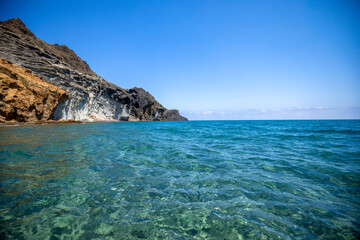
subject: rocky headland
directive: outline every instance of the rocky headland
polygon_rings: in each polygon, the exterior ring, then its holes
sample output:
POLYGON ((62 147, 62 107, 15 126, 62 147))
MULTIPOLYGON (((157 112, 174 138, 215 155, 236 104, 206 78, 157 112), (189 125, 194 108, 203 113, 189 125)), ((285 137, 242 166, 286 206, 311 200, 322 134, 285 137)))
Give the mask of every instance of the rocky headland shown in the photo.
MULTIPOLYGON (((72 119, 80 121, 179 121, 187 119, 180 115, 177 110, 168 110, 156 101, 154 97, 142 88, 123 89, 107 81, 92 71, 87 63, 80 58, 70 49, 66 45, 49 44, 37 38, 25 25, 20 19, 14 18, 0 23, 0 57, 12 62, 14 64, 32 71, 31 74, 40 76, 45 81, 65 91, 69 97, 66 101, 59 100, 55 110, 51 112, 46 111, 44 116, 57 120, 61 119, 68 120, 72 119)), ((27 121, 27 119, 35 119, 30 113, 28 117, 21 117, 17 115, 16 121, 27 121)), ((8 94, 3 88, 7 83, 1 78, 1 93, 8 94)), ((25 103, 17 101, 16 108, 25 103)), ((0 102, 1 106, 5 104, 4 100, 0 98, 0 102)), ((20 112, 27 111, 23 108, 20 112)))

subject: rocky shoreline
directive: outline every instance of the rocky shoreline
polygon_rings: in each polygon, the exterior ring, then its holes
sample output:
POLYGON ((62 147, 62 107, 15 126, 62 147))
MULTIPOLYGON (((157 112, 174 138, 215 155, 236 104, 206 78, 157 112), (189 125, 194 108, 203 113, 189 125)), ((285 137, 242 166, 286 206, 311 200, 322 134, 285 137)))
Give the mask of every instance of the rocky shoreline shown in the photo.
MULTIPOLYGON (((68 98, 64 101, 59 101, 54 111, 51 115, 51 120, 58 120, 62 119, 67 120, 73 119, 77 121, 184 121, 188 120, 179 114, 178 110, 172 109, 167 109, 158 102, 150 93, 143 89, 135 87, 130 89, 124 89, 113 84, 107 81, 92 71, 87 63, 75 54, 76 53, 64 45, 49 44, 37 38, 25 25, 19 18, 14 18, 0 23, 0 56, 18 66, 26 69, 39 77, 48 83, 66 92, 68 98)), ((2 113, 0 108, 0 115, 2 114, 4 120, 33 121, 36 119, 20 119, 17 115, 13 117, 6 112, 2 113)), ((0 106, 7 104, 4 100, 5 96, 9 95, 6 85, 3 89, 3 99, 0 99, 0 106)), ((44 120, 41 117, 36 120, 44 120)))
POLYGON ((78 121, 74 120, 70 119, 71 120, 52 120, 40 121, 36 121, 30 122, 32 121, 27 122, 23 122, 9 121, 0 122, 0 126, 10 126, 27 125, 37 125, 54 124, 77 124, 84 123, 88 123, 90 122, 78 121))

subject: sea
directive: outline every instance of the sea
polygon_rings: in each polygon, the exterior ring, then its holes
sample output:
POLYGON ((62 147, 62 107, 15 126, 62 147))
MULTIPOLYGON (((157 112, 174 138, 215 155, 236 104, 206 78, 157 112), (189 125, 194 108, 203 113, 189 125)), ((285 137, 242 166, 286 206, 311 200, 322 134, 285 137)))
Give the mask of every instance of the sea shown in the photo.
POLYGON ((0 239, 182 239, 360 239, 360 120, 292 120, 288 121, 198 121, 176 122, 129 122, 0 126, 0 239))

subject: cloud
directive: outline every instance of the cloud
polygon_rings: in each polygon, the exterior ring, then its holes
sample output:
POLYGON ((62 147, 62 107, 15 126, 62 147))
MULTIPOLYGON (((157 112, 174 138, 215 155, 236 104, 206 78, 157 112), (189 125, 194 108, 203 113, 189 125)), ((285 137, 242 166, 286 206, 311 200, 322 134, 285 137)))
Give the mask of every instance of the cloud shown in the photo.
POLYGON ((327 107, 320 106, 318 107, 295 107, 289 108, 267 109, 254 109, 232 110, 210 110, 194 112, 188 112, 183 114, 191 120, 255 120, 298 119, 360 119, 360 107, 345 107, 341 108, 327 107))

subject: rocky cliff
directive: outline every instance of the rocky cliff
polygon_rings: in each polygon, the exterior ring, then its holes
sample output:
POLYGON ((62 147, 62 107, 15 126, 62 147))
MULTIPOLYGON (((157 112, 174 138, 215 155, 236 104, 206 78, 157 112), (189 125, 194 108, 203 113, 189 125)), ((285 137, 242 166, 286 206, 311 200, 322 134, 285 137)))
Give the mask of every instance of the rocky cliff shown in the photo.
POLYGON ((54 119, 71 119, 93 121, 111 120, 138 121, 161 121, 188 120, 181 116, 177 110, 168 110, 159 103, 146 91, 140 88, 124 89, 108 82, 93 72, 85 61, 79 58, 74 52, 64 45, 53 44, 49 44, 37 38, 24 24, 20 19, 16 18, 0 23, 0 56, 20 66, 31 70, 36 74, 40 76, 48 82, 66 91, 69 95, 68 100, 60 104, 57 108, 54 114, 54 119))
POLYGON ((61 89, 45 81, 40 77, 34 74, 30 70, 19 67, 0 57, 0 122, 15 120, 19 122, 30 122, 42 121, 51 119, 54 115, 55 110, 59 103, 63 103, 69 96, 61 89))

